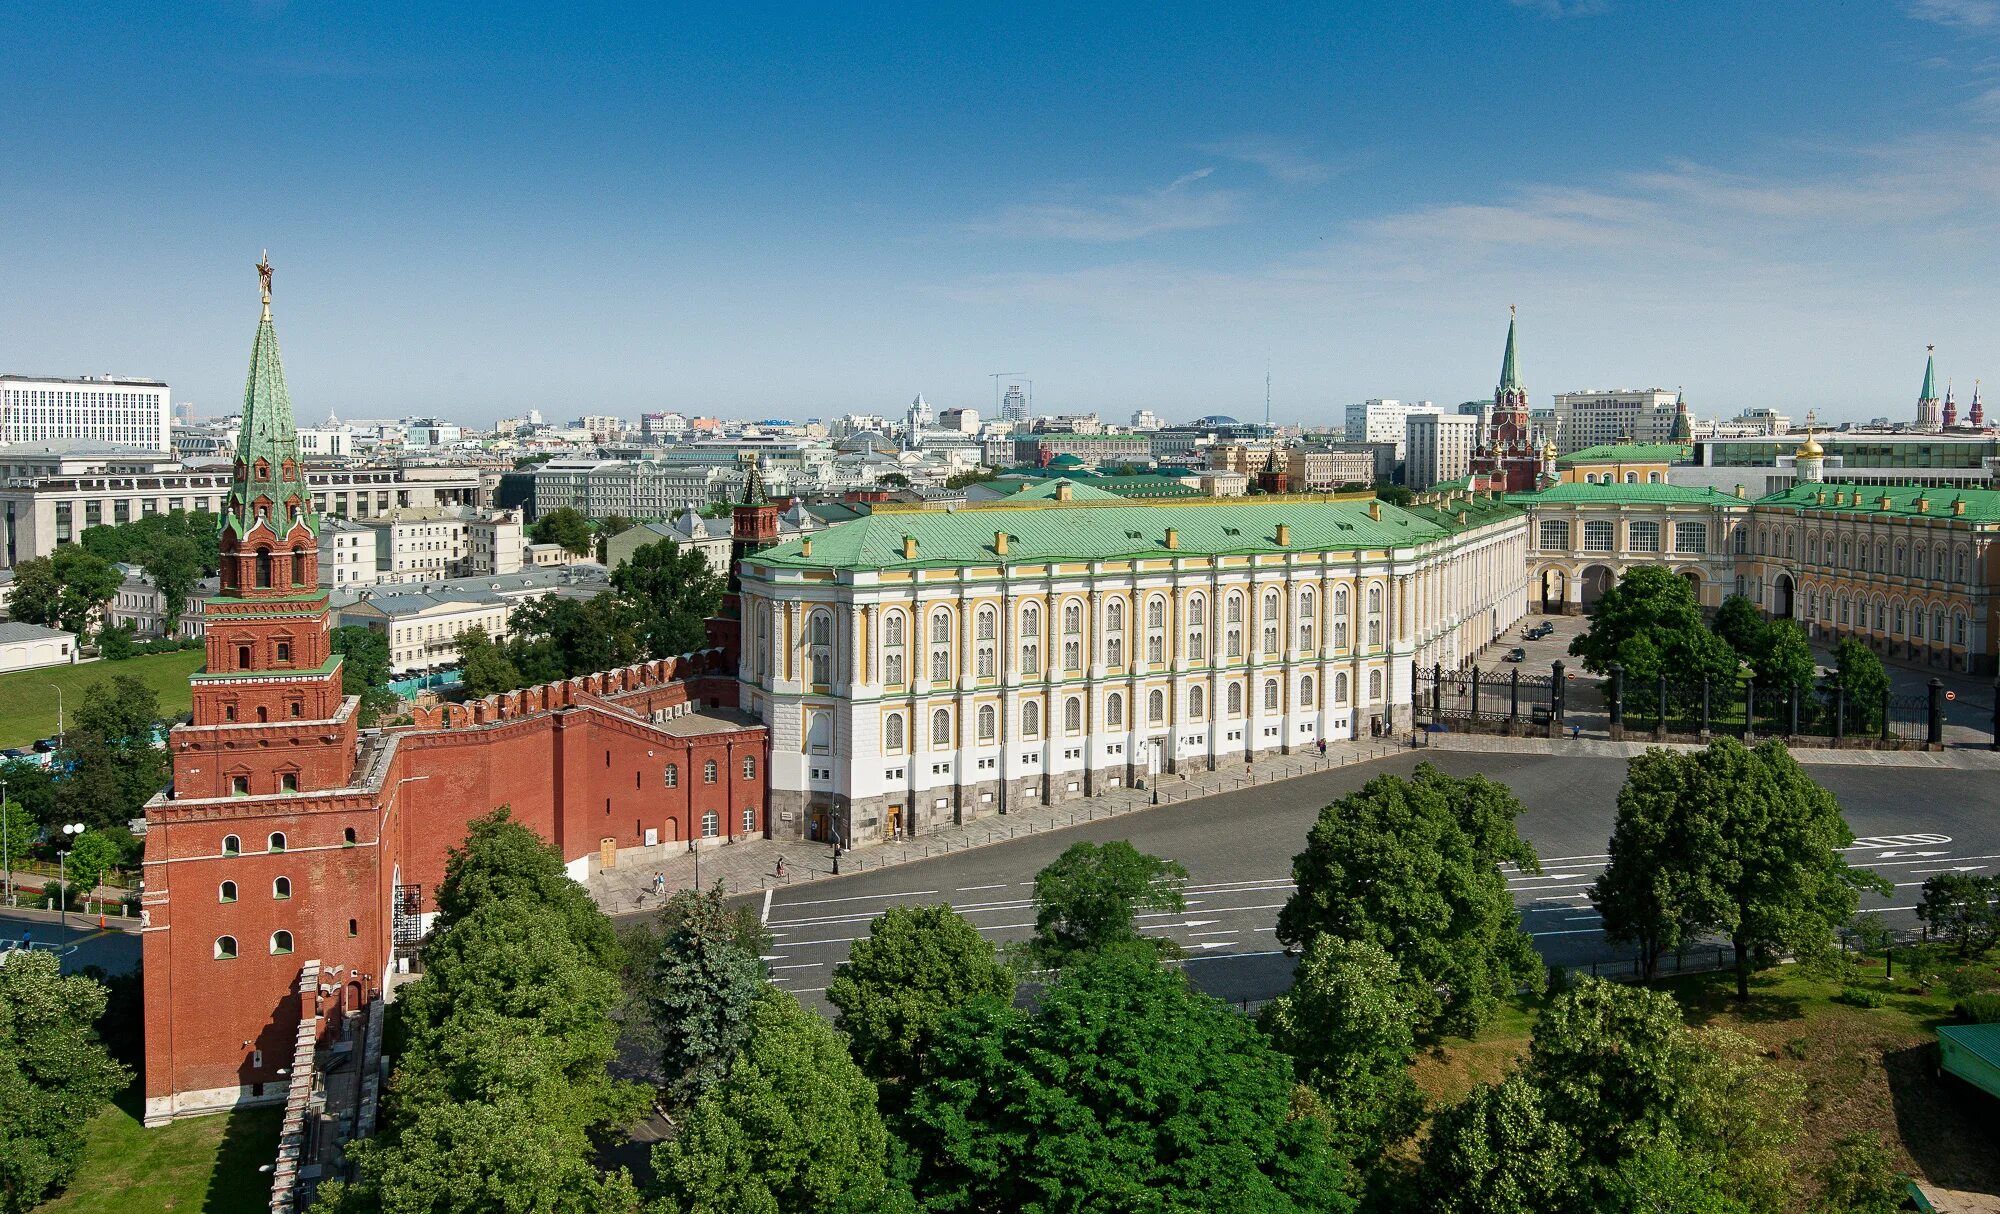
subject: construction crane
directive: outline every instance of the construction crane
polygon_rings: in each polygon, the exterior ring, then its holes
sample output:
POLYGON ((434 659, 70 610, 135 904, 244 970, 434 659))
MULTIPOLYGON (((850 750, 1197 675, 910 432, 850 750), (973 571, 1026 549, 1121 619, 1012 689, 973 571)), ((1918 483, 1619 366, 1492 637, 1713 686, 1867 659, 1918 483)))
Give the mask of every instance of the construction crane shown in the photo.
POLYGON ((1001 412, 1001 381, 1005 378, 1022 376, 1025 372, 1011 371, 989 373, 989 377, 995 379, 995 403, 993 416, 996 420, 1000 418, 1001 412))

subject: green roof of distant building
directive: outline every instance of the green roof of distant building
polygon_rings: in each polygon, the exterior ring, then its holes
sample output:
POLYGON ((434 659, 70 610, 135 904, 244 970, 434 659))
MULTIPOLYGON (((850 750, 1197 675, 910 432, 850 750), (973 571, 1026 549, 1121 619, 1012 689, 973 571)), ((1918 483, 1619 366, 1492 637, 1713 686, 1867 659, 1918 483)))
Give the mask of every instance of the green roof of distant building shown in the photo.
POLYGON ((1599 503, 1622 504, 1680 504, 1695 503, 1748 505, 1740 498, 1711 488, 1680 486, 1662 483, 1561 483, 1533 493, 1509 494, 1506 501, 1516 506, 1586 504, 1599 503))
POLYGON ((1135 559, 1165 559, 1398 548, 1432 540, 1517 514, 1510 505, 1490 497, 1472 497, 1449 508, 1380 506, 1380 518, 1370 518, 1371 495, 1356 494, 1180 499, 1155 503, 998 501, 951 510, 879 508, 871 514, 810 536, 811 556, 802 555, 803 538, 789 540, 756 554, 755 563, 789 569, 907 569, 1003 563, 1012 565, 1135 559), (1009 535, 1009 553, 1003 559, 993 551, 996 531, 1009 535), (915 557, 904 557, 904 538, 916 540, 915 557), (1289 527, 1288 544, 1277 544, 1276 528, 1289 527), (1176 531, 1177 547, 1168 549, 1165 532, 1176 531))
POLYGON ((1633 462, 1677 462, 1692 458, 1692 447, 1677 443, 1620 443, 1588 447, 1557 458, 1558 467, 1600 463, 1633 462))
POLYGON ((1810 482, 1758 499, 1756 505, 1768 507, 1785 507, 1816 511, 1905 515, 1915 517, 1954 518, 1954 502, 1964 501, 1964 519, 1984 523, 2000 522, 2000 490, 1948 487, 1937 488, 1849 485, 1838 482, 1810 482), (1918 499, 1927 499, 1928 510, 1918 510, 1918 499), (1823 492, 1827 498, 1823 505, 1818 499, 1823 492))

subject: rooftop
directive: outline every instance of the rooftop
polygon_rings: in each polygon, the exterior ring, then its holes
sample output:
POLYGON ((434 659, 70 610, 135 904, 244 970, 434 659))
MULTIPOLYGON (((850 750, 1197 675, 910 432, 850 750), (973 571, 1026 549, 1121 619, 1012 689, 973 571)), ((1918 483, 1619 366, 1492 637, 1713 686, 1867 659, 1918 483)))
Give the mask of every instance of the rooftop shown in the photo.
POLYGON ((1558 467, 1586 464, 1629 462, 1682 462, 1692 458, 1692 445, 1675 443, 1621 443, 1588 447, 1558 458, 1558 467))
POLYGON ((1741 499, 1713 488, 1680 486, 1661 483, 1634 484, 1563 483, 1554 485, 1535 493, 1510 494, 1506 501, 1515 506, 1609 503, 1618 504, 1725 504, 1748 505, 1741 499))
POLYGON ((796 538, 756 554, 756 563, 790 569, 901 569, 947 567, 1000 560, 994 549, 996 532, 1007 536, 1009 564, 1302 553, 1393 548, 1444 538, 1460 528, 1457 512, 1465 511, 1469 527, 1515 514, 1511 506, 1491 498, 1470 498, 1447 509, 1394 507, 1367 494, 1301 495, 1236 498, 1169 499, 1149 504, 1124 500, 1022 502, 1011 499, 950 510, 886 508, 812 536, 810 557, 796 538), (1276 541, 1280 524, 1289 528, 1286 545, 1276 541), (915 556, 905 557, 905 538, 915 540, 915 556), (1167 530, 1175 531, 1175 548, 1167 548, 1167 530), (1379 519, 1369 515, 1379 505, 1379 519))
POLYGON ((29 623, 14 621, 0 621, 0 644, 57 639, 74 639, 73 635, 65 631, 29 623))
POLYGON ((1986 523, 2000 522, 2000 490, 1948 487, 1941 488, 1858 486, 1834 482, 1797 484, 1787 490, 1758 499, 1757 504, 1764 507, 1785 507, 1817 511, 1941 517, 1954 517, 1956 502, 1964 502, 1964 519, 1986 523), (1918 510, 1919 498, 1927 502, 1927 510, 1918 510), (1825 503, 1818 501, 1824 493, 1825 503))

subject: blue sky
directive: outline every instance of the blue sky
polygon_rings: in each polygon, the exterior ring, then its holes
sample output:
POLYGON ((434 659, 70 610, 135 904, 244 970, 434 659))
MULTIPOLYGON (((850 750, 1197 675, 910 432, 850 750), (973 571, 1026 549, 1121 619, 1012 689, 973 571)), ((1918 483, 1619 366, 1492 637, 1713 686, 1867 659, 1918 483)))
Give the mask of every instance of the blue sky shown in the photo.
POLYGON ((1767 405, 1839 419, 1911 415, 1926 342, 1962 392, 2000 366, 2000 0, 1774 1, 1506 0, 1279 6, 736 6, 287 3, 75 4, 0 0, 9 64, 0 110, 8 198, 0 236, 0 370, 158 374, 205 412, 235 407, 256 312, 254 260, 270 248, 288 373, 303 417, 439 413, 481 421, 536 406, 553 415, 666 409, 763 417, 897 410, 920 390, 935 404, 991 405, 991 371, 1026 371, 1045 410, 1258 415, 1269 363, 1278 419, 1324 423, 1366 395, 1454 401, 1491 394, 1509 303, 1521 306, 1524 374, 1537 401, 1575 387, 1684 385, 1699 413, 1767 405))

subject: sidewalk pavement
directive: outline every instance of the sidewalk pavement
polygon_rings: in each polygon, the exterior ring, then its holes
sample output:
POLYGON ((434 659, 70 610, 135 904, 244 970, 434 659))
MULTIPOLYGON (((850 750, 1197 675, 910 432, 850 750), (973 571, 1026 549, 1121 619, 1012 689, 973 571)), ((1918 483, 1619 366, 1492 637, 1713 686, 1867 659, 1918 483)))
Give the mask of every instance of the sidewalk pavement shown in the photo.
MULTIPOLYGON (((1603 737, 1559 738, 1554 739, 1450 732, 1417 734, 1417 749, 1465 752, 1499 752, 1570 757, 1629 758, 1656 747, 1684 751, 1700 749, 1699 743, 1664 743, 1641 740, 1612 741, 1603 737)), ((2000 770, 2000 753, 1981 748, 1960 747, 1934 751, 1791 746, 1791 753, 1801 764, 1969 770, 2000 770)))
MULTIPOLYGON (((44 898, 44 886, 55 882, 57 878, 53 875, 22 871, 13 874, 11 887, 16 905, 21 907, 34 906, 39 907, 44 898)), ((135 891, 119 887, 99 885, 89 894, 90 900, 114 903, 136 896, 135 891)), ((0 881, 4 881, 7 875, 4 869, 0 869, 0 881)), ((7 889, 8 885, 0 884, 0 891, 7 889)), ((0 893, 0 903, 4 903, 4 893, 0 893)))
MULTIPOLYGON (((945 854, 1153 808, 1408 752, 1405 739, 1383 738, 1330 744, 1324 757, 1313 750, 1265 758, 1244 766, 1162 779, 1156 789, 1119 788, 1097 796, 1023 808, 951 825, 933 827, 918 835, 842 853, 838 862, 841 875, 879 870, 945 854)), ((621 851, 615 868, 594 873, 585 884, 601 907, 614 917, 657 910, 673 892, 700 884, 712 887, 719 879, 732 896, 834 876, 832 848, 822 843, 750 837, 692 854, 681 844, 621 851), (654 893, 655 873, 665 877, 665 895, 654 893), (776 874, 782 856, 786 875, 776 874)))

